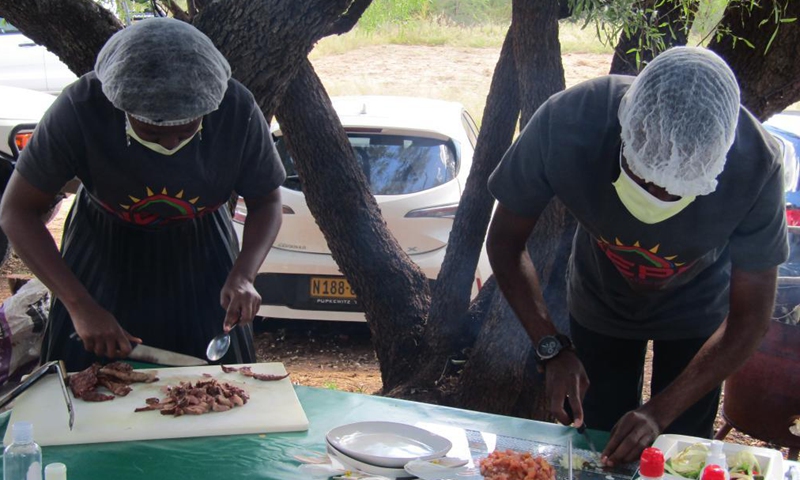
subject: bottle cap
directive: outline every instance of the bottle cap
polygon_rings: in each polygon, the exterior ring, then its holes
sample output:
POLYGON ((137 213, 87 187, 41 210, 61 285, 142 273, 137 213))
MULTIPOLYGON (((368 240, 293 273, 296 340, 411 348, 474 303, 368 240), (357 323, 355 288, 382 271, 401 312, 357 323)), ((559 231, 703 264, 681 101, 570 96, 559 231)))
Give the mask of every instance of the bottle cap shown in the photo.
POLYGON ((641 476, 658 478, 663 476, 664 472, 664 466, 665 462, 663 453, 660 449, 653 447, 649 447, 642 452, 640 460, 640 472, 641 476))
POLYGON ((15 422, 12 426, 12 438, 13 442, 29 442, 33 441, 33 425, 29 422, 19 421, 21 422, 15 422))
POLYGON ((725 480, 725 470, 718 465, 707 465, 703 470, 701 480, 725 480))
POLYGON ((65 464, 61 463, 49 463, 45 468, 45 480, 67 480, 67 469, 65 464))

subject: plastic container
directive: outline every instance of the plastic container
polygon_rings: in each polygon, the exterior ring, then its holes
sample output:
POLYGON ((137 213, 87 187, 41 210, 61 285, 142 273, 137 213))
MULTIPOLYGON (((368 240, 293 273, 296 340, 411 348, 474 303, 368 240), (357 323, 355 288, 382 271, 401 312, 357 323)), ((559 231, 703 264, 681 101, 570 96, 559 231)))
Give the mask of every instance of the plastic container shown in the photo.
MULTIPOLYGON (((784 476, 783 457, 780 451, 761 447, 728 443, 723 443, 723 452, 728 456, 744 451, 752 453, 757 459, 759 466, 758 470, 764 475, 764 480, 785 480, 784 476)), ((664 451, 664 456, 668 460, 674 457, 686 448, 694 444, 703 443, 710 447, 710 440, 706 438, 695 437, 671 434, 661 434, 652 445, 664 451)), ((691 480, 681 476, 664 473, 665 480, 691 480)))
POLYGON ((663 478, 665 469, 665 459, 663 453, 659 448, 649 447, 642 452, 640 459, 639 473, 642 480, 658 480, 663 478))
POLYGON ((42 480, 42 453, 40 447, 33 441, 33 425, 28 422, 17 422, 12 425, 12 443, 5 448, 3 458, 3 480, 42 480))
POLYGON ((67 469, 65 464, 61 463, 49 463, 45 468, 44 472, 45 480, 67 480, 67 469))
POLYGON ((716 465, 722 468, 725 478, 720 480, 729 480, 730 476, 727 464, 726 455, 723 450, 724 442, 717 440, 711 440, 709 447, 709 452, 706 461, 706 465, 716 465))

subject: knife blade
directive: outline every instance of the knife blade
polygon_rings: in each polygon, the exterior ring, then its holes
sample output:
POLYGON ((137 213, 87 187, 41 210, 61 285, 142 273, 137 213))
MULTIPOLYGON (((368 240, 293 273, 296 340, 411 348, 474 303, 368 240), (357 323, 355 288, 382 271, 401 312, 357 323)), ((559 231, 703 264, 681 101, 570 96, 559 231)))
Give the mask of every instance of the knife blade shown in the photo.
POLYGON ((208 365, 207 361, 196 357, 171 351, 148 346, 142 344, 135 345, 127 358, 138 361, 167 366, 195 366, 208 365))
MULTIPOLYGON (((599 462, 600 456, 593 441, 589 435, 587 431, 587 426, 585 420, 580 427, 576 427, 577 432, 582 435, 588 446, 599 462)), ((571 421, 574 421, 574 414, 568 399, 565 399, 564 404, 564 408, 569 417, 571 421)))

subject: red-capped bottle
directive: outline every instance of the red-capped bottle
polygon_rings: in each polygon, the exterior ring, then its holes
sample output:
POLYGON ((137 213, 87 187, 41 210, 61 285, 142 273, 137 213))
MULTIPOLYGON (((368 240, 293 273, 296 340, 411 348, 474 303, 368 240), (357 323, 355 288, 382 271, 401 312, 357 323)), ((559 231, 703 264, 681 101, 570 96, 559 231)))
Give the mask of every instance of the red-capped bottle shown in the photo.
POLYGON ((641 480, 658 480, 663 478, 665 461, 663 453, 660 449, 653 447, 648 447, 641 453, 639 469, 641 480))
POLYGON ((726 473, 725 469, 718 465, 707 465, 703 470, 701 476, 701 480, 726 480, 726 473))

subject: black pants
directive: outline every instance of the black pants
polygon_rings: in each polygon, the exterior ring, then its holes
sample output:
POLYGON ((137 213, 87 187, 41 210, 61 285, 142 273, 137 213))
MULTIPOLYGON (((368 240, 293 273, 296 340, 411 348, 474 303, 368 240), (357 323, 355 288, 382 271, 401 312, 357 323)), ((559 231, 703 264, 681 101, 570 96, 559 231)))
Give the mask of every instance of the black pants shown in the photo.
MULTIPOLYGON (((584 414, 587 424, 592 428, 610 431, 617 421, 626 413, 641 406, 645 355, 647 347, 647 340, 629 340, 606 336, 584 328, 570 318, 571 336, 589 379, 590 385, 583 403, 584 414)), ((651 395, 655 395, 668 386, 685 368, 708 338, 691 339, 653 342, 653 368, 651 386, 651 395)), ((663 433, 681 434, 711 439, 720 396, 720 387, 717 387, 692 406, 673 422, 663 433)))

